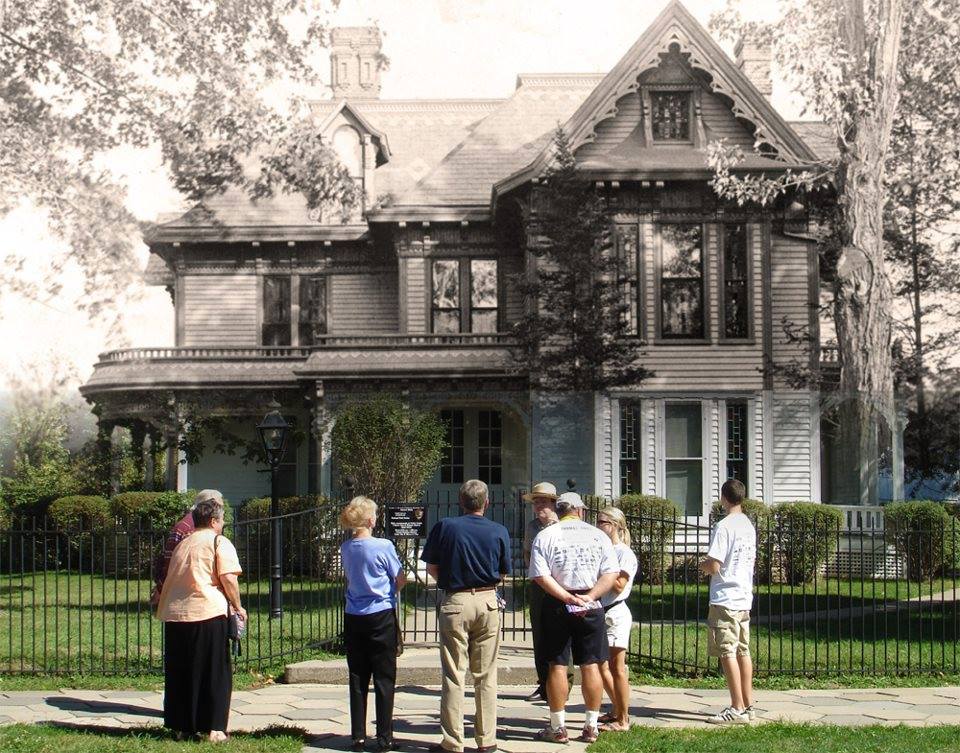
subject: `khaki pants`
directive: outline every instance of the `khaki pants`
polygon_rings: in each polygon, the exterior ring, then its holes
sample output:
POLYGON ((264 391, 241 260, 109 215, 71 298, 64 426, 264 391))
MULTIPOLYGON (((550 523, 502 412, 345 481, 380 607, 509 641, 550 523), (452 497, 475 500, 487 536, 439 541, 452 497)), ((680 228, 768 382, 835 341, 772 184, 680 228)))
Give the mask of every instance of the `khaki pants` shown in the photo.
POLYGON ((496 745, 497 715, 497 660, 500 638, 500 616, 495 590, 474 593, 464 592, 446 595, 440 607, 439 622, 442 670, 441 715, 442 746, 450 751, 464 751, 463 713, 465 673, 468 666, 473 676, 476 703, 474 736, 478 746, 487 747, 496 745))

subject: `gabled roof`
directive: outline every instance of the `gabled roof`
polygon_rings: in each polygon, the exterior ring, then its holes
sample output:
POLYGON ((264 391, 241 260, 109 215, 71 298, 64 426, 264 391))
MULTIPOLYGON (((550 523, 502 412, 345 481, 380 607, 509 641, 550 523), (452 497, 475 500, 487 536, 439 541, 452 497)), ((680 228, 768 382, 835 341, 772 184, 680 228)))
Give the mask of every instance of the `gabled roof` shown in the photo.
POLYGON ((379 166, 387 163, 391 157, 386 134, 370 124, 363 116, 357 107, 345 99, 341 99, 338 103, 321 122, 318 127, 319 133, 326 133, 338 116, 345 113, 354 119, 363 131, 370 135, 372 140, 378 146, 377 165, 379 166))
MULTIPOLYGON (((677 44, 682 53, 689 55, 690 66, 709 73, 712 91, 732 99, 734 115, 753 123, 756 140, 773 146, 784 163, 804 164, 817 161, 817 156, 790 127, 742 71, 734 64, 711 36, 678 0, 672 0, 667 6, 565 123, 563 127, 574 150, 591 139, 598 123, 616 114, 616 101, 639 88, 639 77, 642 71, 659 66, 661 55, 677 44)), ((548 142, 528 165, 496 182, 493 187, 494 198, 541 174, 552 157, 552 145, 548 142)))

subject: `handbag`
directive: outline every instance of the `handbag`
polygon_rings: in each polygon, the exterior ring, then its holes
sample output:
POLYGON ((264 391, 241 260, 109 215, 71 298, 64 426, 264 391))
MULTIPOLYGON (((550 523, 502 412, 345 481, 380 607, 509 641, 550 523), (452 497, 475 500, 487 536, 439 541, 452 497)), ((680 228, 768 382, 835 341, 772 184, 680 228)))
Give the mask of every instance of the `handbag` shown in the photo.
MULTIPOLYGON (((245 628, 239 614, 235 612, 228 600, 227 623, 227 641, 232 654, 238 657, 241 655, 241 643, 240 639, 245 631, 245 628)), ((218 587, 223 593, 223 588, 220 582, 218 562, 218 541, 220 536, 216 534, 214 542, 214 571, 216 575, 218 583, 218 587)))

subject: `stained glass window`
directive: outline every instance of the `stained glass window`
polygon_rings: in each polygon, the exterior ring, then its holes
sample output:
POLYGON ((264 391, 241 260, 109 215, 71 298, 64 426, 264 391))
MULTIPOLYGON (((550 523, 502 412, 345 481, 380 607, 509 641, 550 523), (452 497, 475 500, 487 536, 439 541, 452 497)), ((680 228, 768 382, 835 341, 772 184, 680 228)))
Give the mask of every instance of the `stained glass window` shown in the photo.
POLYGON ((641 442, 641 413, 640 406, 636 404, 625 403, 621 405, 620 426, 620 488, 621 494, 641 492, 641 458, 640 454, 641 442))
POLYGON ((440 334, 448 334, 464 332, 483 333, 496 333, 499 328, 498 262, 493 259, 457 260, 449 259, 436 259, 432 264, 432 332, 440 334))
POLYGON ((728 338, 745 338, 749 336, 748 325, 748 274, 746 228, 744 224, 729 224, 724 227, 723 253, 724 257, 723 298, 724 326, 724 336, 728 338))
POLYGON ((747 406, 745 401, 728 401, 727 406, 727 435, 726 468, 727 478, 737 479, 747 485, 748 457, 747 416, 747 406))
POLYGON ((652 132, 654 141, 691 141, 690 120, 690 92, 651 92, 652 120, 652 132))
POLYGON ((702 225, 698 224, 679 224, 664 224, 660 226, 661 248, 661 280, 660 289, 661 311, 661 336, 665 338, 704 338, 702 225))
POLYGON ((625 306, 621 314, 628 334, 638 334, 638 275, 637 271, 638 257, 638 228, 636 224, 630 225, 617 225, 615 237, 615 248, 618 278, 625 306))

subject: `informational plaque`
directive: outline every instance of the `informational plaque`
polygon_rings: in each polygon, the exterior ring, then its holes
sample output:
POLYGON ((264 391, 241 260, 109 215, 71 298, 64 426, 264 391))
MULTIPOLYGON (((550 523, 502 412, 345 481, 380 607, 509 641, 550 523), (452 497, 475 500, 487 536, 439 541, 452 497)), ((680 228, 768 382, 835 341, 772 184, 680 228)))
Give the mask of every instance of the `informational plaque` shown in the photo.
POLYGON ((426 507, 418 505, 397 504, 387 506, 387 520, 390 537, 394 539, 419 538, 426 536, 426 507))

